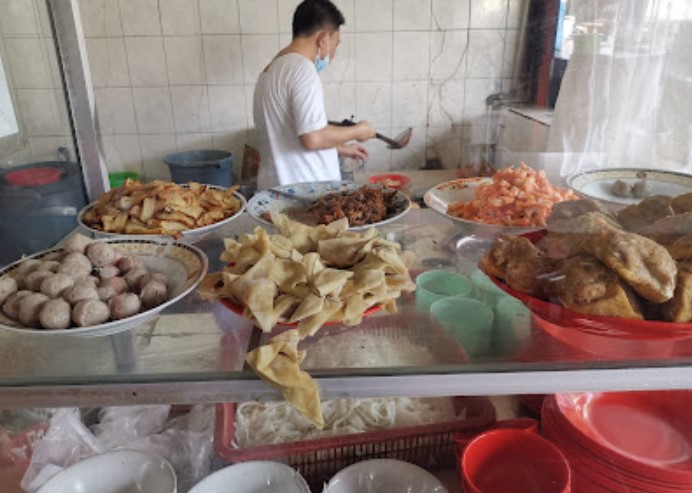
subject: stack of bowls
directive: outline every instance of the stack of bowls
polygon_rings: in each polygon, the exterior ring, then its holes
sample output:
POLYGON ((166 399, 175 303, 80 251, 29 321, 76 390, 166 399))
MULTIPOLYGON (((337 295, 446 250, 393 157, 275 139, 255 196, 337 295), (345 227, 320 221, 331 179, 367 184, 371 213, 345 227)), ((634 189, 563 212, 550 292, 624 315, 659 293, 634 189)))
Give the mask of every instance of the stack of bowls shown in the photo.
POLYGON ((544 402, 542 413, 543 433, 565 453, 574 473, 573 493, 676 493, 692 491, 692 419, 689 412, 692 402, 692 391, 656 391, 652 392, 625 392, 560 394, 548 397, 544 402))

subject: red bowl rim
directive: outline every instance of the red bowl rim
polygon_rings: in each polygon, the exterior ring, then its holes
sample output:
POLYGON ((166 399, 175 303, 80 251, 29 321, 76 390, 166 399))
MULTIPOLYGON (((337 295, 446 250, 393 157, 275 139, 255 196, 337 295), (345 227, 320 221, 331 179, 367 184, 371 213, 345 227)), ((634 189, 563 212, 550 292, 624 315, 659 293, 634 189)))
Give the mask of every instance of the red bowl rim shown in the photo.
MULTIPOLYGON (((242 317, 244 310, 244 306, 236 302, 229 298, 221 298, 220 301, 222 305, 232 312, 242 317)), ((373 305, 366 310, 363 314, 364 318, 365 317, 369 316, 381 310, 381 305, 373 305)), ((288 326, 292 327, 297 326, 299 322, 294 322, 290 323, 286 322, 277 322, 276 326, 288 326)), ((332 321, 328 321, 322 325, 333 325, 341 323, 341 322, 332 321)))
POLYGON ((398 189, 403 188, 411 183, 411 178, 403 174, 391 173, 382 174, 374 175, 368 178, 368 182, 372 184, 377 184, 387 179, 392 180, 396 180, 400 181, 400 184, 396 186, 391 186, 387 188, 398 189))
MULTIPOLYGON (((548 322, 565 327, 572 327, 596 335, 639 340, 685 339, 692 337, 692 323, 669 322, 652 320, 641 320, 628 318, 592 315, 576 312, 557 304, 546 301, 516 290, 512 288, 495 276, 487 275, 493 283, 508 294, 522 301, 534 314, 548 322)), ((535 243, 546 235, 546 230, 540 230, 520 235, 535 243)))

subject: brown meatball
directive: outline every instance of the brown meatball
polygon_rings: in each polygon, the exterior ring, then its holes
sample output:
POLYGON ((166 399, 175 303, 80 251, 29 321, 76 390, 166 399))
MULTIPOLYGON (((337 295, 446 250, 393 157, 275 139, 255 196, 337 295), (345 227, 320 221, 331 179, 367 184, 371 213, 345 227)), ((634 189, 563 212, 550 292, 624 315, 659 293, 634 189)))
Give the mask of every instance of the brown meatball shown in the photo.
POLYGON ((99 278, 103 280, 119 276, 120 272, 118 268, 114 265, 108 265, 100 268, 96 268, 96 272, 99 278))
POLYGON ((167 287, 168 281, 166 275, 156 272, 149 272, 140 279, 138 284, 139 286, 139 291, 141 292, 145 285, 146 285, 152 281, 157 281, 167 287))
POLYGON ((147 271, 142 268, 138 268, 128 271, 123 278, 126 282, 130 290, 135 291, 139 286, 140 279, 146 275, 147 271))
POLYGON ((42 283, 45 279, 53 276, 54 274, 49 271, 35 271, 28 274, 24 279, 24 287, 29 290, 34 291, 39 291, 42 283))
POLYGON ((12 295, 18 291, 18 285, 15 279, 9 276, 5 276, 0 279, 0 306, 12 295))
POLYGON ((142 261, 139 257, 124 255, 116 264, 122 273, 126 273, 134 269, 141 268, 145 268, 142 261))
POLYGON ((68 275, 60 273, 56 273, 44 279, 40 286, 40 292, 51 298, 56 298, 60 296, 63 291, 74 286, 74 280, 68 275))
POLYGON ((61 265, 60 261, 54 260, 44 260, 38 267, 35 271, 47 271, 55 273, 57 272, 61 265))
POLYGON ((97 300, 99 299, 96 288, 93 286, 80 284, 66 290, 62 294, 63 299, 72 305, 76 305, 79 302, 85 300, 97 300))
POLYGON ((44 329, 53 330, 63 330, 69 328, 71 324, 71 307, 69 303, 62 299, 58 298, 50 300, 43 305, 39 315, 39 320, 40 324, 44 329))
POLYGON ((3 312, 9 317, 16 320, 18 317, 19 308, 19 304, 23 298, 27 296, 33 292, 26 290, 21 290, 11 295, 10 295, 3 305, 3 312))
POLYGON ((141 307, 141 300, 135 293, 122 293, 110 299, 108 304, 111 312, 111 317, 115 320, 123 319, 129 317, 138 313, 141 307))
POLYGON ((27 259, 22 261, 17 269, 18 276, 25 276, 30 273, 36 270, 42 263, 42 261, 37 259, 27 259))
POLYGON ((89 245, 86 249, 86 255, 93 265, 95 267, 103 267, 114 264, 118 260, 119 256, 117 251, 108 243, 98 242, 89 245))
POLYGON ((113 286, 103 286, 97 288, 97 292, 99 300, 106 302, 118 294, 116 290, 113 286))
POLYGON ((143 287, 141 291, 140 296, 143 306, 148 309, 160 305, 168 299, 168 291, 166 285, 161 282, 156 280, 152 280, 143 287))
POLYGON ((91 262, 87 256, 82 253, 76 252, 71 252, 64 257, 62 261, 63 267, 67 264, 73 264, 81 266, 83 270, 91 271, 93 266, 91 262))
POLYGON ((76 304, 72 310, 72 319, 74 323, 81 327, 97 325, 105 322, 109 319, 110 313, 108 306, 103 302, 96 299, 81 300, 76 304))
POLYGON ((19 303, 18 319, 25 327, 40 327, 39 318, 40 312, 42 308, 49 300, 47 296, 41 293, 31 293, 23 298, 19 303))
POLYGON ((84 253, 86 248, 92 241, 90 238, 79 233, 74 233, 67 238, 64 244, 63 248, 65 252, 75 252, 84 253))

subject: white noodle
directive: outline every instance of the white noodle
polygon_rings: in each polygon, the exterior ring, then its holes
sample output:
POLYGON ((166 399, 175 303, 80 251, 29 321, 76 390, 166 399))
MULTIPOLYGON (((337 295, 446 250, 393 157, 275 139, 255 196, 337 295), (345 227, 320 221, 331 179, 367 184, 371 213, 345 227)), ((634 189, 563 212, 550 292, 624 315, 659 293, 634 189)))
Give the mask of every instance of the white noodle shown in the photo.
MULTIPOLYGON (((330 436, 386 430, 393 428, 423 425, 465 418, 463 413, 457 415, 449 398, 355 398, 351 399, 323 400, 322 407, 326 425, 323 431, 317 430, 287 402, 247 402, 237 405, 235 424, 235 444, 238 448, 291 442, 330 436)), ((308 354, 303 363, 303 368, 329 368, 406 366, 435 364, 435 356, 426 348, 413 344, 408 338, 354 331, 324 337, 308 348, 308 354), (348 351, 339 351, 334 348, 348 348, 348 351)))

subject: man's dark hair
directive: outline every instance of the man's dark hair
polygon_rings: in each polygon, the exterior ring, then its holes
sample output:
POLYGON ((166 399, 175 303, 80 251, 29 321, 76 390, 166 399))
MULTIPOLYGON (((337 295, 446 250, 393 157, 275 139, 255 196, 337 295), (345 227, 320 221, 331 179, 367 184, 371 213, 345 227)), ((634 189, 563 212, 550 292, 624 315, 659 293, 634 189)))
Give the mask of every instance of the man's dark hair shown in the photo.
POLYGON ((292 24, 293 38, 304 36, 309 36, 322 29, 326 29, 335 30, 345 23, 345 18, 339 9, 329 0, 305 0, 297 6, 294 14, 292 24))

